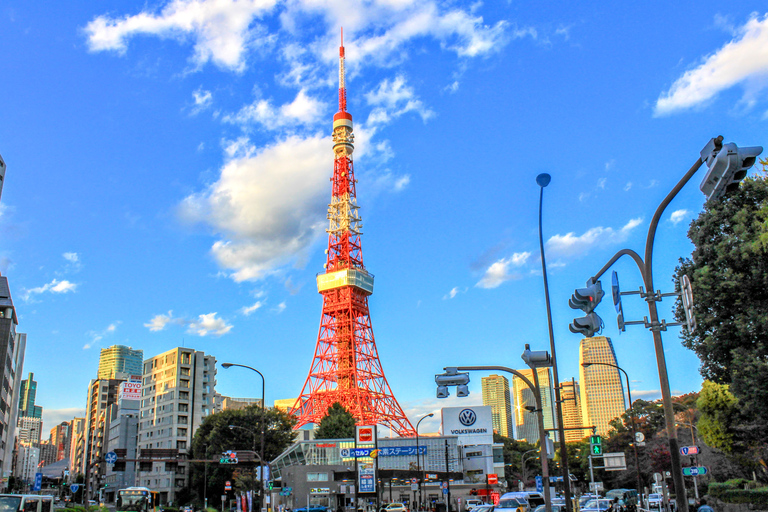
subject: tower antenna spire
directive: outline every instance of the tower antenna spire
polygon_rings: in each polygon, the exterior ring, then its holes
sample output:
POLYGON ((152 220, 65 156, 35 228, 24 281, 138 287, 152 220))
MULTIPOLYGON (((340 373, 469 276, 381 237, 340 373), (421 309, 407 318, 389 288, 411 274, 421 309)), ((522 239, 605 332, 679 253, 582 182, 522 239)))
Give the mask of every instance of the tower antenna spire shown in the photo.
POLYGON ((345 75, 345 51, 343 43, 343 27, 341 27, 341 42, 339 52, 339 112, 346 112, 346 98, 345 75))

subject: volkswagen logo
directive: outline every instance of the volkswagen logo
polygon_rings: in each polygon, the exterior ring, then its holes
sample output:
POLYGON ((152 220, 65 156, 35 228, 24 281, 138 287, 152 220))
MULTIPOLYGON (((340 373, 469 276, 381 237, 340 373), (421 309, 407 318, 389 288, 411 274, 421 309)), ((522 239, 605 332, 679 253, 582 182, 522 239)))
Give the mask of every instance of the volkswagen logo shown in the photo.
POLYGON ((476 421, 476 416, 475 412, 471 409, 463 409, 459 414, 459 420, 463 425, 468 426, 473 425, 476 421))

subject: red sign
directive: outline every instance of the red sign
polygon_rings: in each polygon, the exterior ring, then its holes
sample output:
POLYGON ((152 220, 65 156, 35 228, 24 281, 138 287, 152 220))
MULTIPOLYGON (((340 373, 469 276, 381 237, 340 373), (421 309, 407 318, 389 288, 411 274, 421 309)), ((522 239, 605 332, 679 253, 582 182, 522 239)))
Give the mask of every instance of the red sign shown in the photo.
POLYGON ((500 499, 500 494, 497 492, 493 492, 492 491, 491 496, 494 506, 498 506, 500 499))
POLYGON ((319 443, 315 446, 322 448, 332 448, 336 446, 336 444, 334 443, 319 443))
POLYGON ((225 491, 227 491, 231 490, 231 483, 230 481, 226 481, 225 484, 225 491))
POLYGON ((488 485, 494 485, 498 484, 498 475, 496 474, 487 474, 487 481, 488 485))
POLYGON ((357 443, 370 443, 374 442, 375 430, 374 432, 375 426, 357 426, 357 443))

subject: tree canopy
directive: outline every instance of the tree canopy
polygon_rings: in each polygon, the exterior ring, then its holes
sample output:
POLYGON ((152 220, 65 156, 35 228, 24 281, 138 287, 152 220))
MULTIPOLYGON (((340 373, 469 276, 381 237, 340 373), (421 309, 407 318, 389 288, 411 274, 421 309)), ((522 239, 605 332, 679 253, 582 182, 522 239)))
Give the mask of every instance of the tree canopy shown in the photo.
POLYGON ((322 418, 315 432, 315 439, 342 439, 355 437, 355 419, 350 412, 345 409, 338 401, 328 408, 326 415, 322 418))

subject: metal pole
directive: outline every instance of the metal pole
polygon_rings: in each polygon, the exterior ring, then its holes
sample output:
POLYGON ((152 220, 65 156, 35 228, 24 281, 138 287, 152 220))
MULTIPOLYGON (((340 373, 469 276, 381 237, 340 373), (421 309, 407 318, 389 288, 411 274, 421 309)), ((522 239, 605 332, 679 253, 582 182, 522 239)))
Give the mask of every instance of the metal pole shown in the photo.
POLYGON ((419 508, 421 508, 423 501, 422 487, 422 483, 424 479, 424 475, 421 469, 420 458, 420 454, 419 435, 418 431, 421 421, 428 417, 433 417, 435 413, 431 413, 426 415, 419 419, 416 425, 416 434, 417 456, 417 472, 419 476, 418 486, 419 492, 419 508))
POLYGON ((549 174, 543 173, 537 176, 536 181, 540 188, 539 215, 539 238, 542 268, 550 344, 550 351, 555 391, 555 408, 560 450, 566 512, 572 512, 572 507, 567 449, 565 439, 559 378, 558 373, 550 301, 542 228, 542 214, 543 190, 549 183, 551 178, 549 174))
POLYGON ((534 392, 536 399, 537 414, 538 416, 541 457, 542 471, 543 488, 545 496, 545 508, 546 512, 551 512, 551 500, 549 476, 547 448, 546 440, 547 438, 545 428, 542 402, 538 377, 538 368, 531 368, 533 373, 535 387, 534 392))
MULTIPOLYGON (((671 394, 661 334, 662 327, 659 321, 656 302, 661 299, 654 293, 652 269, 653 246, 657 227, 663 212, 671 201, 701 166, 703 162, 700 157, 657 208, 652 219, 647 236, 644 263, 634 251, 626 250, 620 251, 592 278, 596 281, 621 255, 630 254, 638 265, 643 278, 649 310, 649 315, 659 376, 663 407, 671 459, 671 467, 677 501, 678 512, 688 512, 688 506, 683 476, 671 394)), ((722 135, 718 140, 722 143, 722 135)))

